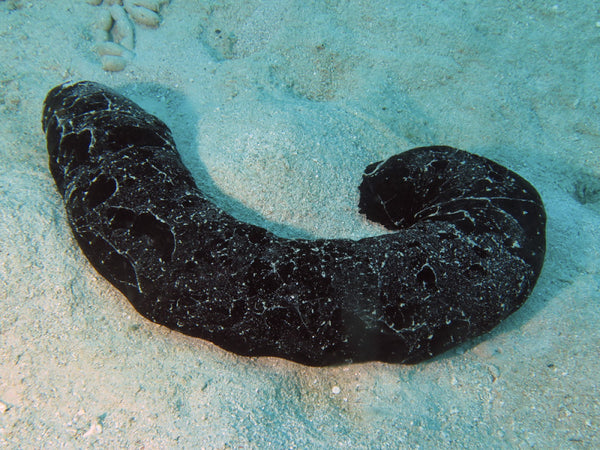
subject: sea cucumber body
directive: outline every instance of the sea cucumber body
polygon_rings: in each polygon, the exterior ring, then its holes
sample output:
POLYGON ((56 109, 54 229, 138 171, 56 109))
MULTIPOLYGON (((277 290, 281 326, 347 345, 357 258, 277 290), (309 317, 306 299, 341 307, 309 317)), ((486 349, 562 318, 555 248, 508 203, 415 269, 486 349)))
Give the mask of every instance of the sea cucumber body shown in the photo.
POLYGON ((46 134, 51 171, 65 203, 68 219, 76 239, 91 264, 126 296, 136 309, 150 320, 186 334, 207 339, 224 348, 243 355, 273 355, 313 366, 372 360, 412 363, 427 359, 467 339, 485 333, 523 304, 540 274, 545 250, 545 215, 541 199, 533 187, 515 173, 487 159, 448 147, 417 148, 369 166, 362 179, 360 209, 369 218, 397 231, 358 240, 336 239, 283 239, 257 226, 236 219, 211 202, 199 189, 182 161, 167 125, 126 98, 97 83, 81 82, 58 86, 49 93, 44 104, 43 127, 46 134))

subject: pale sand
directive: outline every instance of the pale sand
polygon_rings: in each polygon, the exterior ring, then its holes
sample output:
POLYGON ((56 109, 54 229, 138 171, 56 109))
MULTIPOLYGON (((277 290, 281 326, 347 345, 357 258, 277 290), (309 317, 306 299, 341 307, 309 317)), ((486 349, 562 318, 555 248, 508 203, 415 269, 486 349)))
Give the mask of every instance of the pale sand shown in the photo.
POLYGON ((528 2, 496 1, 209 2, 172 0, 158 29, 136 28, 135 56, 122 73, 105 73, 93 49, 90 26, 100 9, 81 0, 27 1, 0 1, 0 446, 11 448, 437 448, 600 448, 599 275, 600 259, 600 163, 600 14, 594 1, 528 2), (366 364, 329 368, 309 368, 273 358, 245 359, 150 323, 136 313, 124 297, 92 269, 74 241, 50 173, 40 119, 42 101, 49 89, 67 79, 99 81, 121 90, 171 125, 182 155, 204 188, 232 213, 286 235, 358 237, 383 231, 357 214, 358 182, 366 164, 418 145, 447 144, 490 157, 523 175, 540 191, 548 210, 548 248, 544 271, 529 302, 492 333, 418 366, 366 364), (589 203, 576 201, 576 184, 589 203))

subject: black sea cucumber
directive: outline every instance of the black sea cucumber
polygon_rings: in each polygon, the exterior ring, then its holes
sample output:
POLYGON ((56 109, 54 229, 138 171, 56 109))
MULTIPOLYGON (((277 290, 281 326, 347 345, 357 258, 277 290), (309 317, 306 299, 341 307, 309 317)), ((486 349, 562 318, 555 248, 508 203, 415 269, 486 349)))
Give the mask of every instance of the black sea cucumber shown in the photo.
POLYGON ((95 82, 64 83, 50 91, 45 101, 43 115, 51 172, 64 202, 73 234, 92 265, 124 294, 139 312, 150 320, 186 334, 207 339, 224 348, 243 355, 272 355, 315 366, 369 360, 412 363, 427 359, 467 339, 487 332, 523 304, 541 272, 545 250, 545 212, 539 195, 528 182, 515 173, 487 159, 454 148, 439 146, 413 149, 367 167, 360 188, 360 209, 369 219, 383 224, 396 232, 362 239, 283 239, 257 226, 234 219, 205 197, 182 162, 168 126, 126 98, 95 82))

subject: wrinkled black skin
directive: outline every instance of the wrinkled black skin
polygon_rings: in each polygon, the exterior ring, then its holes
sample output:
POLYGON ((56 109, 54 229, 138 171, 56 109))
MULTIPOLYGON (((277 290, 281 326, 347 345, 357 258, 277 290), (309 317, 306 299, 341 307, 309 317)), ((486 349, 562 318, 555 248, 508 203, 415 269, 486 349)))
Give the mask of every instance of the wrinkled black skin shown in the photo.
POLYGON ((51 90, 44 103, 43 128, 46 134, 50 169, 66 207, 68 219, 77 241, 92 265, 130 300, 138 311, 152 321, 181 332, 206 339, 226 349, 247 356, 273 355, 313 366, 373 360, 411 364, 432 357, 468 339, 487 332, 522 305, 531 292, 542 268, 545 250, 545 213, 539 194, 525 179, 488 159, 448 147, 420 147, 368 166, 360 186, 360 211, 368 217, 396 232, 358 240, 338 239, 284 239, 254 225, 237 220, 217 207, 201 192, 181 160, 167 125, 129 100, 106 87, 92 82, 61 85, 51 90))

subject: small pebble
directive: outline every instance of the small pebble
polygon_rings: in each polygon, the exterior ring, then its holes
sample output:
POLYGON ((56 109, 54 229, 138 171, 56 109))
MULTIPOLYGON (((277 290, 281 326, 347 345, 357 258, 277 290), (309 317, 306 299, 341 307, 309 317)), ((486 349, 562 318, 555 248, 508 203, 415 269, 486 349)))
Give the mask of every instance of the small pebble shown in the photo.
POLYGON ((132 4, 126 3, 125 6, 126 10, 129 14, 132 19, 139 24, 145 25, 149 27, 158 27, 160 20, 160 16, 155 12, 151 10, 144 7, 138 6, 132 4))
POLYGON ((166 4, 170 2, 167 0, 125 0, 125 3, 129 3, 136 6, 140 6, 158 13, 160 9, 164 4, 166 4))
POLYGON ((118 43, 128 49, 133 50, 134 46, 134 29, 130 19, 123 7, 116 5, 112 5, 109 10, 113 19, 113 26, 112 31, 114 42, 118 43))
POLYGON ((104 42, 96 44, 96 49, 97 53, 101 56, 105 55, 122 56, 126 49, 119 44, 109 41, 104 42))
POLYGON ((487 368, 489 372, 491 377, 491 381, 494 382, 500 377, 500 369, 496 366, 491 364, 487 366, 487 368))
POLYGON ((101 9, 94 23, 94 26, 97 28, 109 32, 113 25, 113 19, 111 14, 108 9, 101 9))
POLYGON ((96 423, 92 423, 89 429, 83 435, 83 437, 88 437, 99 434, 102 432, 102 427, 100 424, 96 423))
POLYGON ((101 56, 102 68, 107 71, 115 72, 122 71, 125 67, 127 63, 126 59, 121 56, 111 55, 106 54, 101 56))

